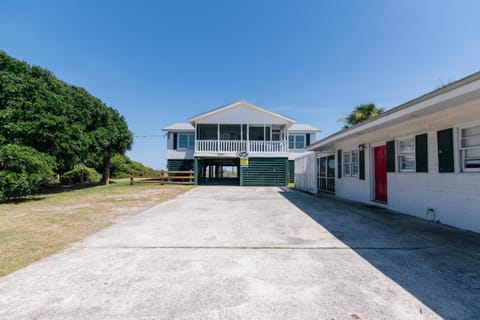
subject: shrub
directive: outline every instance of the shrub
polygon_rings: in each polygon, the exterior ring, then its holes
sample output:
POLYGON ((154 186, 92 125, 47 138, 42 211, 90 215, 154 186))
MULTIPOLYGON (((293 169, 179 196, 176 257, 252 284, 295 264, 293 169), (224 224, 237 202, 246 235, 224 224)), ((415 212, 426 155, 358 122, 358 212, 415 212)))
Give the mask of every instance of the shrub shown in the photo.
POLYGON ((53 178, 53 174, 54 162, 52 158, 46 154, 40 152, 30 147, 12 144, 0 146, 0 195, 3 199, 7 200, 24 196, 34 193, 40 186, 49 183, 53 178))
POLYGON ((67 184, 88 183, 95 183, 100 182, 101 176, 95 169, 87 167, 83 165, 76 165, 73 169, 63 174, 60 178, 60 182, 63 184, 67 184))
POLYGON ((110 176, 115 179, 128 178, 130 175, 131 169, 135 171, 137 176, 149 176, 154 174, 154 169, 147 167, 141 163, 131 160, 128 156, 117 154, 112 157, 111 161, 110 176))

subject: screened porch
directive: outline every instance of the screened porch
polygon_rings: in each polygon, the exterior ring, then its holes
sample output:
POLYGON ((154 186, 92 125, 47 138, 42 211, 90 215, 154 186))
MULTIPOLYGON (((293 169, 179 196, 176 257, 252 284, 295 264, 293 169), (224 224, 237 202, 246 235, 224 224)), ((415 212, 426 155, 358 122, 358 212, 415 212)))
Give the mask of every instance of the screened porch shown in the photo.
POLYGON ((262 124, 263 125, 243 124, 196 124, 195 152, 218 153, 236 153, 240 152, 255 153, 284 153, 288 152, 287 130, 286 126, 262 124))

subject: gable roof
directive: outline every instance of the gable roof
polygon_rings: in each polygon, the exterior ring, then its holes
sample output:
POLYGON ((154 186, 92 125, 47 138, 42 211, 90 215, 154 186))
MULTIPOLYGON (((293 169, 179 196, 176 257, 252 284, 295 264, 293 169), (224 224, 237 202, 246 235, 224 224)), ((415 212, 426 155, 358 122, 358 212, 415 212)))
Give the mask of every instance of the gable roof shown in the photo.
POLYGON ((447 101, 464 96, 470 93, 480 95, 480 72, 477 72, 460 79, 448 85, 432 91, 386 111, 375 117, 364 121, 351 127, 336 132, 308 146, 307 150, 314 150, 320 147, 328 145, 338 141, 346 139, 354 135, 360 135, 364 133, 389 124, 398 121, 430 112, 437 110, 441 107, 446 108, 454 106, 447 101))
POLYGON ((295 120, 286 116, 276 113, 264 108, 260 107, 245 100, 241 99, 233 103, 222 106, 211 110, 193 117, 189 118, 189 123, 193 124, 200 119, 204 118, 208 116, 228 110, 237 106, 243 104, 249 107, 265 113, 270 115, 276 117, 280 118, 288 122, 293 123, 295 122, 295 120))
POLYGON ((321 130, 308 124, 292 124, 288 129, 289 132, 320 132, 321 130))
POLYGON ((187 131, 193 131, 196 129, 189 123, 176 123, 163 128, 162 127, 162 131, 174 132, 187 131))

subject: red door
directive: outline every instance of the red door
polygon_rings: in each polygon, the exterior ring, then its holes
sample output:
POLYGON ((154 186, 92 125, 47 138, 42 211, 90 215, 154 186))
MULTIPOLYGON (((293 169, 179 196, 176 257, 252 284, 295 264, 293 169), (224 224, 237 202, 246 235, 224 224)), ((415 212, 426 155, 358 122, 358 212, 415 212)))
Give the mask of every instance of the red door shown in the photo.
POLYGON ((375 176, 375 200, 383 202, 387 202, 387 181, 386 158, 386 146, 380 146, 374 148, 374 154, 375 176))

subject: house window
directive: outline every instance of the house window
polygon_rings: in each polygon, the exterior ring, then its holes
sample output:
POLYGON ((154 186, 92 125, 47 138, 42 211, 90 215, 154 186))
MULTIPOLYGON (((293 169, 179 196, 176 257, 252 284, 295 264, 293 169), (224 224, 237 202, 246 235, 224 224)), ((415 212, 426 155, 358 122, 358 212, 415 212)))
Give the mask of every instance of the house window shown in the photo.
POLYGON ((415 137, 408 137, 398 141, 398 154, 399 172, 415 172, 416 167, 415 148, 415 137))
POLYGON ((344 171, 344 176, 351 176, 351 153, 349 152, 344 152, 343 158, 344 162, 343 161, 344 171))
POLYGON ((289 135, 289 149, 305 149, 305 135, 289 135))
POLYGON ((352 172, 352 176, 358 176, 359 172, 359 151, 357 150, 355 150, 351 152, 352 172))
POLYGON ((359 151, 357 150, 352 150, 354 151, 344 152, 343 155, 343 164, 344 176, 358 176, 359 174, 359 151))
POLYGON ((462 171, 480 171, 480 125, 471 127, 465 128, 460 129, 460 147, 462 163, 462 171))
POLYGON ((178 149, 194 149, 195 137, 195 135, 193 134, 178 134, 178 149))

